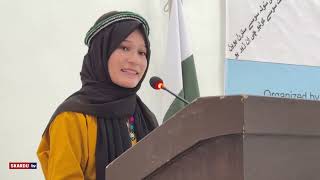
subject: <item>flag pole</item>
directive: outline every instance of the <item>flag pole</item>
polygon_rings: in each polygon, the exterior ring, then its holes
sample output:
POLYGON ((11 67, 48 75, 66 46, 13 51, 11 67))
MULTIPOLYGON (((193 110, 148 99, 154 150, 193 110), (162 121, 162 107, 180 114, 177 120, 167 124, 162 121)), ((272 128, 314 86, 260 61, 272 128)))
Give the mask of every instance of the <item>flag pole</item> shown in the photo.
POLYGON ((169 18, 170 16, 172 3, 172 0, 168 0, 169 12, 169 18))

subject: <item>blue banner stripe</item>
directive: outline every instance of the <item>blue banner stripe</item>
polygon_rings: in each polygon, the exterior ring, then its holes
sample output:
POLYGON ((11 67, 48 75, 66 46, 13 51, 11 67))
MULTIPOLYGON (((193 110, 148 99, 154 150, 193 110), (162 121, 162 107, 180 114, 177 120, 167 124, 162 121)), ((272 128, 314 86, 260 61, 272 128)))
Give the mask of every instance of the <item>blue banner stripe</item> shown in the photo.
POLYGON ((242 94, 266 96, 270 96, 292 98, 315 100, 320 100, 320 67, 297 65, 270 63, 253 61, 237 60, 227 59, 225 65, 226 69, 225 90, 226 95, 242 94))

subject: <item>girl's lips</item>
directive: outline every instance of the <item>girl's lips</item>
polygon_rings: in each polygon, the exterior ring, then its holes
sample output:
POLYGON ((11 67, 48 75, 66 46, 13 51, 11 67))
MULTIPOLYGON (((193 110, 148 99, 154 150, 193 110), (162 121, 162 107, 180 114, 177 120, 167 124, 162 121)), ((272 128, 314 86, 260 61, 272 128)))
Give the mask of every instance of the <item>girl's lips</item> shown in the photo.
POLYGON ((121 69, 122 72, 128 73, 134 75, 140 74, 135 70, 131 69, 121 69))

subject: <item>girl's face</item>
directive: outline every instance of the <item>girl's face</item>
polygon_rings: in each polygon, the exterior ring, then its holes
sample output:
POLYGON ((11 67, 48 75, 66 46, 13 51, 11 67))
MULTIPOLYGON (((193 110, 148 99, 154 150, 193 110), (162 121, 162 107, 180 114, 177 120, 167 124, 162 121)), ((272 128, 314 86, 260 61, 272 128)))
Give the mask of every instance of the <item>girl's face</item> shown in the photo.
POLYGON ((116 50, 112 52, 108 62, 108 69, 110 77, 112 82, 122 87, 128 88, 132 88, 136 87, 139 82, 144 74, 146 70, 147 64, 147 59, 146 55, 147 51, 145 43, 143 36, 139 30, 136 30, 130 34, 125 40, 121 42, 119 46, 116 50))

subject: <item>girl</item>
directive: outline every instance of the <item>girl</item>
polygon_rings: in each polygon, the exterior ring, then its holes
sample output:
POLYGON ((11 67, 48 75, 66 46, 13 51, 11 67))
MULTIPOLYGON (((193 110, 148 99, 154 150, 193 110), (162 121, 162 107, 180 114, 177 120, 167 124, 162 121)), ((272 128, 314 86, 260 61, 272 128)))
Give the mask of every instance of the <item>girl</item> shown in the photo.
POLYGON ((96 22, 86 35, 85 42, 89 48, 87 53, 84 58, 82 69, 80 74, 82 82, 82 88, 73 94, 62 103, 57 109, 53 115, 42 137, 37 153, 39 159, 45 176, 47 180, 60 179, 91 179, 104 180, 105 176, 105 167, 112 161, 158 126, 155 116, 146 106, 141 100, 136 93, 139 89, 148 69, 150 57, 150 46, 148 38, 149 31, 149 27, 145 19, 139 15, 131 12, 117 12, 113 11, 103 15, 96 22))

